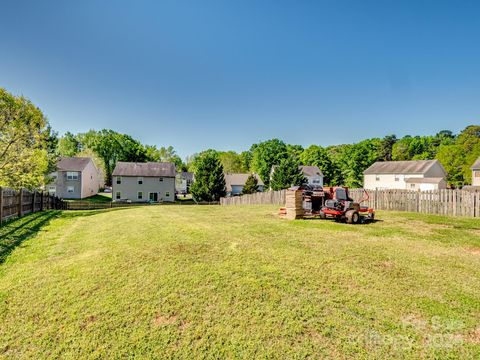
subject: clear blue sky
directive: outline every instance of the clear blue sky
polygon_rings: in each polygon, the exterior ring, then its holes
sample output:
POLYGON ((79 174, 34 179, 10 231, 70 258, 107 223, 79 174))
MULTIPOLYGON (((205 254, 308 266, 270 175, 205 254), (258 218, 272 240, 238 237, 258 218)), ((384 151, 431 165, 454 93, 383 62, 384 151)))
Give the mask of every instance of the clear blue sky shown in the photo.
POLYGON ((277 137, 290 143, 326 145, 359 141, 364 138, 391 134, 433 134, 443 128, 458 132, 467 125, 480 123, 480 0, 449 1, 357 1, 269 1, 265 0, 211 1, 35 1, 5 1, 0 6, 0 85, 13 93, 26 95, 45 112, 54 128, 60 132, 107 128, 130 134, 144 143, 161 145, 173 145, 182 156, 208 148, 242 150, 261 140, 277 137))

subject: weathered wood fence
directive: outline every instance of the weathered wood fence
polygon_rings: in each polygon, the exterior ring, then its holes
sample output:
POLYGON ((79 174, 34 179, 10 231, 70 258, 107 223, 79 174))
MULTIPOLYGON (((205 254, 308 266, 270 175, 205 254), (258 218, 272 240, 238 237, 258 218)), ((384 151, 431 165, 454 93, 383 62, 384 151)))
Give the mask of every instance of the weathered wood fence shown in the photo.
POLYGON ((17 191, 9 188, 0 188, 0 225, 5 221, 17 217, 21 217, 27 214, 50 209, 66 209, 66 203, 60 199, 47 193, 35 191, 30 191, 23 189, 17 191))
MULTIPOLYGON (((474 217, 480 217, 480 192, 461 190, 449 190, 424 191, 422 192, 406 190, 367 190, 369 198, 363 203, 377 210, 405 211, 432 214, 474 217)), ((285 190, 281 191, 273 191, 220 199, 220 205, 249 205, 264 204, 285 205, 285 190)), ((360 201, 364 198, 365 194, 363 189, 350 189, 350 195, 355 200, 360 201)))
MULTIPOLYGON (((421 213, 445 215, 475 217, 480 217, 480 192, 463 190, 458 190, 444 189, 446 190, 425 191, 395 190, 372 190, 368 191, 368 200, 363 202, 378 210, 408 211, 421 213)), ((365 194, 363 189, 351 189, 350 194, 352 198, 359 201, 363 199, 365 194)))
POLYGON ((285 200, 286 190, 281 190, 279 191, 274 191, 260 192, 246 195, 230 197, 225 197, 220 199, 220 205, 259 205, 264 204, 285 205, 285 200))

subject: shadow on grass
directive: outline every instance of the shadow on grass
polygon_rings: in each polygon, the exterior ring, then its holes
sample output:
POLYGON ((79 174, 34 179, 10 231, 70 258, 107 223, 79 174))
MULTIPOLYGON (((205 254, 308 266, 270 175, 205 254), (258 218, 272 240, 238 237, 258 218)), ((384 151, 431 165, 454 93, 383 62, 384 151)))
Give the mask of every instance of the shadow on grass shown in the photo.
POLYGON ((87 217, 101 214, 105 212, 116 211, 122 210, 124 208, 119 208, 117 209, 79 211, 64 211, 54 210, 39 212, 27 215, 21 218, 8 221, 0 227, 0 265, 5 262, 8 256, 16 247, 21 245, 25 241, 33 237, 54 218, 59 218, 70 219, 78 217, 87 217))
POLYGON ((12 220, 8 222, 0 227, 0 265, 4 262, 8 256, 16 247, 20 245, 26 240, 34 236, 45 226, 49 223, 52 218, 58 217, 61 212, 59 211, 46 211, 42 212, 39 212, 25 216, 19 219, 12 220))

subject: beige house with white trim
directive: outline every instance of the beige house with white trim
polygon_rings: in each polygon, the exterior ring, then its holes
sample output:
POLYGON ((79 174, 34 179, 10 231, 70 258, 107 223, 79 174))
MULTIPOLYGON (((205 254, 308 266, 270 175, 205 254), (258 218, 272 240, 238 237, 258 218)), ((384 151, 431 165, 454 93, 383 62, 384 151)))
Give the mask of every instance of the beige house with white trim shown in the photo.
POLYGON ((392 161, 376 162, 364 171, 364 188, 372 190, 379 189, 398 189, 424 191, 442 189, 446 189, 447 185, 446 180, 447 173, 441 164, 438 160, 415 160, 411 161, 392 161))
POLYGON ((56 171, 49 175, 54 179, 47 187, 47 192, 60 198, 71 199, 81 199, 96 195, 102 185, 103 176, 101 172, 95 165, 92 159, 88 157, 61 157, 57 162, 56 171))
POLYGON ((472 186, 476 186, 480 187, 480 156, 471 167, 472 173, 472 186))
POLYGON ((116 166, 113 172, 112 191, 112 197, 113 201, 143 202, 175 202, 175 179, 176 175, 175 164, 166 162, 149 162, 145 163, 123 162, 117 162, 116 166))

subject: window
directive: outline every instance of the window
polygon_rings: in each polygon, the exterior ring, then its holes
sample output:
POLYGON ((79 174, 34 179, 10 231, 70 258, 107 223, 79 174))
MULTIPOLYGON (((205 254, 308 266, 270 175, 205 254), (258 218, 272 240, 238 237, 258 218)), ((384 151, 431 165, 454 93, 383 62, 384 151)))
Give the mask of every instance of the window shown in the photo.
POLYGON ((67 172, 67 180, 78 180, 78 172, 67 172))
POLYGON ((74 193, 74 186, 67 186, 67 193, 74 193))
POLYGON ((53 172, 51 175, 52 179, 55 180, 57 179, 57 172, 53 172))
POLYGON ((162 177, 158 179, 160 180, 158 181, 163 182, 163 178, 162 177))
POLYGON ((380 181, 380 177, 378 176, 376 176, 375 179, 375 181, 380 181))
POLYGON ((137 197, 138 200, 142 200, 143 198, 143 192, 138 192, 137 197))
POLYGON ((320 180, 319 179, 315 179, 311 182, 314 184, 320 184, 320 180))
POLYGON ((48 188, 48 192, 51 194, 55 194, 56 192, 56 186, 49 186, 48 188))
POLYGON ((400 179, 399 175, 394 175, 394 179, 397 183, 400 179))
POLYGON ((165 195, 166 197, 170 197, 170 192, 166 192, 165 195))
POLYGON ((415 184, 410 184, 411 189, 412 188, 415 188, 415 184))
POLYGON ((137 179, 137 183, 140 185, 144 184, 143 183, 143 177, 138 177, 137 179))
POLYGON ((115 197, 116 200, 120 200, 121 198, 121 192, 116 192, 115 197))
POLYGON ((122 177, 118 176, 116 178, 116 182, 117 184, 121 184, 122 182, 122 177))
POLYGON ((475 171, 474 173, 474 177, 478 178, 479 176, 480 178, 480 171, 475 171))

